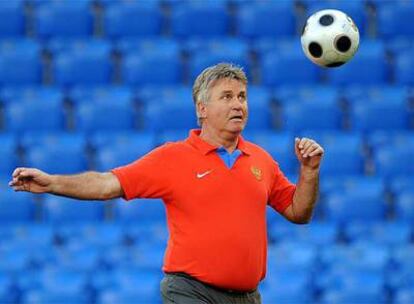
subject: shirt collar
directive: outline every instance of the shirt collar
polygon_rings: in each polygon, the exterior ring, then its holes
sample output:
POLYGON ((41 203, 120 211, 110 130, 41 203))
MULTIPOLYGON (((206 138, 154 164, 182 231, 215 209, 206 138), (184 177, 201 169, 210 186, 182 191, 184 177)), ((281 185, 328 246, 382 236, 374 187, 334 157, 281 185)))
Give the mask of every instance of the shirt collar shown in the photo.
MULTIPOLYGON (((199 150, 205 155, 212 151, 214 151, 218 149, 220 147, 212 145, 209 143, 200 138, 201 129, 194 129, 189 131, 189 136, 186 141, 199 150)), ((251 153, 250 149, 246 144, 245 140, 243 139, 241 135, 239 135, 237 149, 238 149, 243 153, 247 155, 250 155, 251 153)))

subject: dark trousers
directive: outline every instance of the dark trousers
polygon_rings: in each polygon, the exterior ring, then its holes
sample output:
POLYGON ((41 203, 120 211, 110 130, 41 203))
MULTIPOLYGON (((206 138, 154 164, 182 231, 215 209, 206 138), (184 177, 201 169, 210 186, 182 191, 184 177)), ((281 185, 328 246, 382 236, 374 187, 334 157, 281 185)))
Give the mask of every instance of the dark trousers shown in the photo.
POLYGON ((161 283, 161 293, 163 304, 170 304, 174 303, 183 304, 204 304, 209 303, 213 304, 217 303, 252 304, 261 304, 261 296, 257 290, 250 292, 238 292, 222 290, 203 283, 185 274, 177 273, 179 274, 166 274, 161 283))

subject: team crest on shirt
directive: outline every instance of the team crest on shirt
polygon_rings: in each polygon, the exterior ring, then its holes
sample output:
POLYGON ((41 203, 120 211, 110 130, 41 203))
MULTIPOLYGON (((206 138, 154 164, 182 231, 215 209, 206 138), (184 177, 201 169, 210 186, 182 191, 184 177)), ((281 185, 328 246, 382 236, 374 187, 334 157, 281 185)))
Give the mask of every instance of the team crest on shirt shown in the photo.
POLYGON ((260 168, 253 166, 251 167, 251 171, 255 178, 259 181, 263 180, 262 179, 262 170, 260 168))

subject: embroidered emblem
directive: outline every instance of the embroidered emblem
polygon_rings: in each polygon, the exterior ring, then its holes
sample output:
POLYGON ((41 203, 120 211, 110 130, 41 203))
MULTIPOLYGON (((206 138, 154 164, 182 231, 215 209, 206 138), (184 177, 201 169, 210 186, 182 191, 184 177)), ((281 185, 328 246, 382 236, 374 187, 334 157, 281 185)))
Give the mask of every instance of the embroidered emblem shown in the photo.
POLYGON ((260 168, 253 166, 251 167, 251 171, 255 178, 259 181, 263 180, 262 179, 262 170, 260 168))

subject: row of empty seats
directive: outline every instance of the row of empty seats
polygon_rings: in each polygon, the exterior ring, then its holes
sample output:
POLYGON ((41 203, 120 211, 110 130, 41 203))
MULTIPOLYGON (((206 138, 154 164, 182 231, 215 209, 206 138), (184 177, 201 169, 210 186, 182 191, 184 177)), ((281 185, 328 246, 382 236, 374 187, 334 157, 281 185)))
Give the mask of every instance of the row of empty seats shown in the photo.
POLYGON ((283 40, 267 39, 258 41, 252 46, 245 40, 232 38, 223 40, 212 40, 198 39, 190 40, 186 43, 171 39, 146 39, 130 38, 114 44, 104 40, 55 40, 45 45, 31 39, 3 40, 0 44, 0 84, 13 85, 51 83, 64 87, 79 85, 91 85, 121 83, 132 86, 153 85, 171 85, 192 82, 203 69, 218 62, 229 61, 244 67, 250 79, 255 83, 260 83, 266 86, 316 84, 323 81, 333 85, 363 84, 368 85, 393 83, 404 85, 414 84, 414 57, 410 49, 414 40, 398 39, 389 44, 379 40, 362 40, 357 55, 346 65, 338 69, 323 70, 310 62, 304 55, 298 38, 283 40), (42 49, 48 52, 53 56, 46 60, 42 57, 42 49), (394 59, 391 65, 388 54, 393 54, 394 59), (118 55, 113 54, 118 51, 118 55))
MULTIPOLYGON (((117 132, 111 132, 105 131, 97 132, 88 137, 81 133, 51 132, 27 132, 19 141, 14 135, 2 135, 0 147, 1 154, 9 160, 0 164, 0 175, 9 175, 14 167, 23 165, 37 167, 51 173, 73 173, 92 168, 103 171, 132 162, 164 142, 169 141, 184 140, 188 135, 188 130, 174 132, 170 131, 155 137, 155 133, 117 132)), ((279 132, 269 131, 245 131, 245 138, 265 148, 280 164, 282 169, 288 174, 296 174, 298 163, 293 152, 294 138, 300 135, 318 140, 326 151, 322 174, 328 176, 369 175, 374 173, 383 177, 408 176, 414 173, 414 167, 410 160, 414 147, 413 134, 408 132, 394 136, 397 132, 375 132, 365 138, 357 133, 338 132, 332 131, 325 132, 319 131, 308 131, 301 133, 279 132)))

